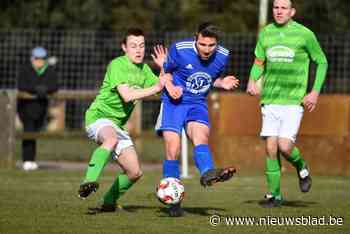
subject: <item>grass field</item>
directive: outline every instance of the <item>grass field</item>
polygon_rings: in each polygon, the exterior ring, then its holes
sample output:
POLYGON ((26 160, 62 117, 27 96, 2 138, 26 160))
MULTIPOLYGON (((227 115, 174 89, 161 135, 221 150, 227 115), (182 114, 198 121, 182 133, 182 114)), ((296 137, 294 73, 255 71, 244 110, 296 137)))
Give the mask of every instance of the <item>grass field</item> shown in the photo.
POLYGON ((46 233, 151 233, 243 233, 316 233, 320 234, 333 233, 350 233, 350 209, 349 194, 350 188, 349 177, 328 177, 314 176, 314 184, 311 192, 307 194, 301 194, 298 190, 297 181, 294 174, 283 175, 283 189, 286 200, 285 206, 281 208, 269 209, 261 208, 258 203, 265 191, 264 177, 259 175, 239 175, 231 181, 206 189, 199 187, 197 171, 191 169, 192 178, 184 180, 186 193, 184 204, 186 213, 185 217, 175 218, 169 218, 164 212, 160 203, 155 199, 154 192, 161 173, 159 169, 145 170, 145 174, 141 181, 128 192, 120 201, 126 211, 92 216, 86 214, 87 208, 95 205, 102 194, 113 180, 114 172, 107 170, 100 179, 101 186, 99 191, 84 201, 78 199, 76 193, 84 171, 42 170, 29 173, 19 170, 0 170, 0 179, 2 183, 0 191, 0 234, 21 233, 29 234, 46 233), (326 216, 326 222, 331 215, 342 219, 344 225, 324 226, 311 225, 301 226, 287 226, 225 225, 224 216, 250 217, 321 217, 326 216), (209 217, 217 213, 222 219, 221 223, 215 227, 209 224, 209 217))
MULTIPOLYGON (((76 161, 88 161, 93 151, 97 145, 86 137, 85 138, 61 139, 41 139, 37 140, 37 160, 42 161, 76 161)), ((158 162, 164 157, 163 152, 163 144, 162 139, 154 135, 154 137, 145 137, 134 140, 141 160, 148 162, 158 162)), ((21 146, 21 141, 17 139, 16 146, 16 154, 17 160, 20 160, 21 146)))

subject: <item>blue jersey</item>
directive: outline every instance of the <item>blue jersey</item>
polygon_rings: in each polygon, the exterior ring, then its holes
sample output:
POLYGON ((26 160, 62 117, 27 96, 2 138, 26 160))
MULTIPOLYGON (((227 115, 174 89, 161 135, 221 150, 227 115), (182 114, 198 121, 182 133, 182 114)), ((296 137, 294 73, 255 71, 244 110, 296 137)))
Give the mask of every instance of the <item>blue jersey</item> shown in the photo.
MULTIPOLYGON (((167 59, 163 66, 166 73, 172 73, 173 77, 173 85, 180 86, 183 88, 183 95, 180 102, 186 103, 201 102, 206 101, 206 97, 215 80, 222 74, 229 60, 229 51, 221 46, 217 46, 217 48, 213 55, 207 60, 201 60, 195 46, 195 41, 191 40, 187 40, 175 43, 170 48, 167 59)), ((171 100, 171 98, 165 90, 162 95, 162 100, 171 100)))

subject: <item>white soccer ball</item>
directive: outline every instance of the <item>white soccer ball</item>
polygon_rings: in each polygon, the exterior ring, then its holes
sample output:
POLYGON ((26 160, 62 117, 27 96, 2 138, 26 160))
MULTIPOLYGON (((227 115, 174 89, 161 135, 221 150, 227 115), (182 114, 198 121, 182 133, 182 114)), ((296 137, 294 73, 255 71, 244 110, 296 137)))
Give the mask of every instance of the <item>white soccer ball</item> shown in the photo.
POLYGON ((172 178, 168 177, 170 178, 165 178, 161 180, 156 189, 156 194, 160 202, 164 204, 177 204, 181 202, 183 200, 184 196, 184 186, 182 182, 178 179, 176 178, 172 178))

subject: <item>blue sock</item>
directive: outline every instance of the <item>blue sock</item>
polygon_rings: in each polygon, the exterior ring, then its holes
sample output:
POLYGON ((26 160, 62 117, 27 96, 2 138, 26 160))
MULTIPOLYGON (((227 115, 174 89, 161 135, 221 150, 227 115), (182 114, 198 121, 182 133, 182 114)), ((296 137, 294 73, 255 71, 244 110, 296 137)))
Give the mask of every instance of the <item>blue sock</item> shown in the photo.
POLYGON ((180 176, 179 161, 177 160, 164 160, 163 163, 163 178, 173 177, 174 178, 178 178, 179 180, 180 176))
POLYGON ((195 162, 196 167, 199 169, 201 175, 202 175, 207 171, 214 168, 214 164, 213 162, 211 153, 208 145, 206 144, 202 144, 195 146, 193 152, 193 158, 195 162))

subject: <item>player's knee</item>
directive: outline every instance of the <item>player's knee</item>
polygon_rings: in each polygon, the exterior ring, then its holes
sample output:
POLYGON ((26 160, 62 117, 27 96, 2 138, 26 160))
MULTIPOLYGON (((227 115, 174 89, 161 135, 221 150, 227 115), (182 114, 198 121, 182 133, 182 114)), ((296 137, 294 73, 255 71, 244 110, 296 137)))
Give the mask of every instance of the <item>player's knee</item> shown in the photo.
POLYGON ((290 144, 287 142, 281 142, 281 140, 278 144, 278 148, 280 152, 281 152, 283 156, 287 156, 291 154, 291 150, 292 150, 291 144, 290 144))
POLYGON ((174 144, 167 144, 166 147, 166 159, 169 160, 176 160, 178 155, 180 151, 180 147, 178 145, 174 144))
POLYGON ((118 139, 115 137, 111 137, 109 138, 108 138, 104 140, 102 145, 106 148, 110 149, 114 149, 117 145, 118 143, 118 139))
POLYGON ((266 151, 267 155, 269 155, 271 157, 275 156, 276 154, 277 156, 277 145, 269 144, 267 145, 266 146, 266 151))
POLYGON ((279 150, 282 154, 284 156, 289 156, 291 154, 291 150, 289 146, 284 145, 280 145, 282 146, 279 146, 279 150))
POLYGON ((136 171, 132 171, 128 173, 127 174, 128 178, 132 181, 136 181, 140 179, 142 177, 143 173, 141 170, 134 170, 136 171))
POLYGON ((179 153, 179 150, 175 148, 171 149, 167 149, 166 152, 166 159, 169 160, 176 160, 179 153))

